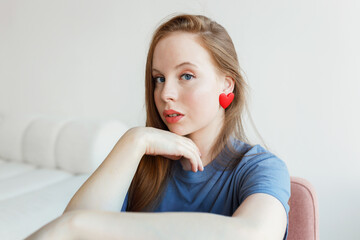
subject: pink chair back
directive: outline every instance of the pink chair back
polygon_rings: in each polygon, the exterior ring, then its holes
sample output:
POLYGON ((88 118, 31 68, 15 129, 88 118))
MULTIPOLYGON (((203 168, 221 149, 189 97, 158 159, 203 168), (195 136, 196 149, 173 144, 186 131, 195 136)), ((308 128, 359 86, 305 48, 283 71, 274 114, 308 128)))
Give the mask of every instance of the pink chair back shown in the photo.
POLYGON ((289 212, 289 219, 288 236, 287 240, 319 240, 318 207, 318 202, 315 190, 311 184, 306 180, 302 178, 296 177, 291 177, 291 196, 289 200, 290 211, 289 212))

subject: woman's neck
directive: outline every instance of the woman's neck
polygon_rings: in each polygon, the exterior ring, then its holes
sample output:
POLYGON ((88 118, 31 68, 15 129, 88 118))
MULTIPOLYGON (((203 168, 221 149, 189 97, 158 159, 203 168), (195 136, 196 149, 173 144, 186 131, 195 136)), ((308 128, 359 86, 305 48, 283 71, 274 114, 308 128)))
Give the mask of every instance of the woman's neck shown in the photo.
POLYGON ((219 117, 216 117, 210 124, 203 128, 199 130, 188 135, 186 136, 188 137, 196 144, 200 151, 201 155, 201 159, 204 167, 210 163, 212 162, 211 154, 210 151, 213 145, 217 139, 220 132, 221 131, 224 120, 223 114, 219 114, 219 117))

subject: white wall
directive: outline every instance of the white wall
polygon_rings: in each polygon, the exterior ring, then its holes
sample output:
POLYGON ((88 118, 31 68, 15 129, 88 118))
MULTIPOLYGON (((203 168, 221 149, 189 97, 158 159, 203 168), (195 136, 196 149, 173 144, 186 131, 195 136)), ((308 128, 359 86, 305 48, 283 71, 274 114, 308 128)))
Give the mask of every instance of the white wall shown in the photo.
MULTIPOLYGON (((237 49, 241 65, 251 88, 251 111, 255 124, 268 147, 287 163, 291 175, 303 177, 312 182, 318 192, 320 212, 320 235, 322 239, 360 239, 356 224, 360 214, 360 178, 358 174, 360 155, 360 114, 359 110, 360 94, 359 72, 360 62, 359 2, 353 0, 335 1, 323 0, 283 1, 279 0, 267 1, 236 0, 222 1, 169 1, 165 0, 145 1, 54 1, 0 0, 0 112, 2 116, 38 113, 66 116, 112 117, 121 119, 129 126, 144 125, 145 112, 144 103, 144 71, 147 49, 152 32, 163 18, 174 12, 183 12, 204 14, 216 20, 226 28, 232 37, 237 49)), ((248 133, 254 140, 258 141, 249 123, 248 133)))

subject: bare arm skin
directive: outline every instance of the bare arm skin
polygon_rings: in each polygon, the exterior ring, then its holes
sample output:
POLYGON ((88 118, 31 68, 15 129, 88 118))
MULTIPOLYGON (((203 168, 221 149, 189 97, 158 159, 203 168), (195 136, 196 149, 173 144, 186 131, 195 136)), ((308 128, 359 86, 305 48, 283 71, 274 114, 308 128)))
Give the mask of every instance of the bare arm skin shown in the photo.
POLYGON ((258 239, 256 235, 252 233, 250 227, 240 219, 216 214, 199 212, 174 212, 152 213, 143 213, 123 212, 119 213, 95 211, 87 211, 85 212, 80 212, 72 225, 72 239, 85 239, 89 240, 104 239, 113 240, 111 239, 138 240, 148 239, 151 240, 166 240, 170 239, 175 240, 194 239, 203 240, 216 240, 220 239, 224 240, 245 239, 247 240, 258 239))
POLYGON ((135 129, 130 129, 121 137, 107 157, 91 176, 85 182, 76 193, 68 204, 64 212, 68 212, 73 210, 86 209, 95 209, 109 211, 120 211, 127 192, 142 156, 145 154, 145 144, 142 137, 138 136, 135 129))
POLYGON ((174 239, 197 239, 202 240, 219 239, 270 240, 282 240, 285 233, 287 219, 285 210, 280 201, 270 195, 262 193, 257 193, 247 197, 245 201, 241 204, 235 212, 232 217, 224 216, 216 214, 199 212, 174 212, 152 213, 141 213, 125 212, 118 213, 99 211, 79 211, 73 219, 72 223, 68 225, 72 231, 74 239, 140 239, 157 239, 161 240, 174 239))
POLYGON ((77 210, 68 212, 54 220, 26 238, 25 240, 45 240, 49 239, 56 240, 70 240, 77 239, 96 240, 100 239, 113 240, 123 239, 124 240, 138 240, 148 239, 165 240, 172 239, 176 240, 193 239, 206 240, 217 239, 244 239, 248 240, 261 238, 253 238, 249 228, 244 221, 243 224, 240 219, 209 213, 185 212, 144 213, 122 212, 113 212, 97 210, 77 210), (239 225, 243 226, 240 232, 239 225))
POLYGON ((140 161, 144 154, 151 155, 162 155, 172 160, 179 160, 185 169, 196 172, 198 169, 203 170, 203 166, 200 157, 200 152, 194 142, 188 138, 163 130, 147 127, 136 127, 129 130, 121 137, 107 157, 102 163, 80 188, 73 197, 65 209, 64 213, 74 210, 87 209, 110 211, 119 212, 125 199, 128 189, 135 174, 140 161))
POLYGON ((224 216, 210 213, 188 212, 141 213, 125 212, 113 212, 97 210, 81 210, 68 212, 40 229, 25 240, 59 239, 63 240, 82 239, 92 240, 93 239, 105 239, 109 240, 116 239, 132 240, 143 239, 156 239, 160 240, 175 239, 195 239, 202 240, 221 239, 225 240, 229 239, 260 240, 282 240, 286 229, 286 212, 280 201, 270 195, 261 193, 258 193, 248 196, 231 217, 224 216))

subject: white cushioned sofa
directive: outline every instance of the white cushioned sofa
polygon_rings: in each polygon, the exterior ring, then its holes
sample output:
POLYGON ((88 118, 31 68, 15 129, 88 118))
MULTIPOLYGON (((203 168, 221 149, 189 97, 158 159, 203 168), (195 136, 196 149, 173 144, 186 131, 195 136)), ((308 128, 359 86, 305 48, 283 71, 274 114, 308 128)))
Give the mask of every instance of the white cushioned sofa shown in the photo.
POLYGON ((23 239, 37 229, 61 215, 71 198, 79 188, 106 157, 121 136, 128 129, 125 124, 118 120, 74 118, 61 119, 47 116, 5 116, 0 114, 0 239, 8 240, 17 239, 23 239))

